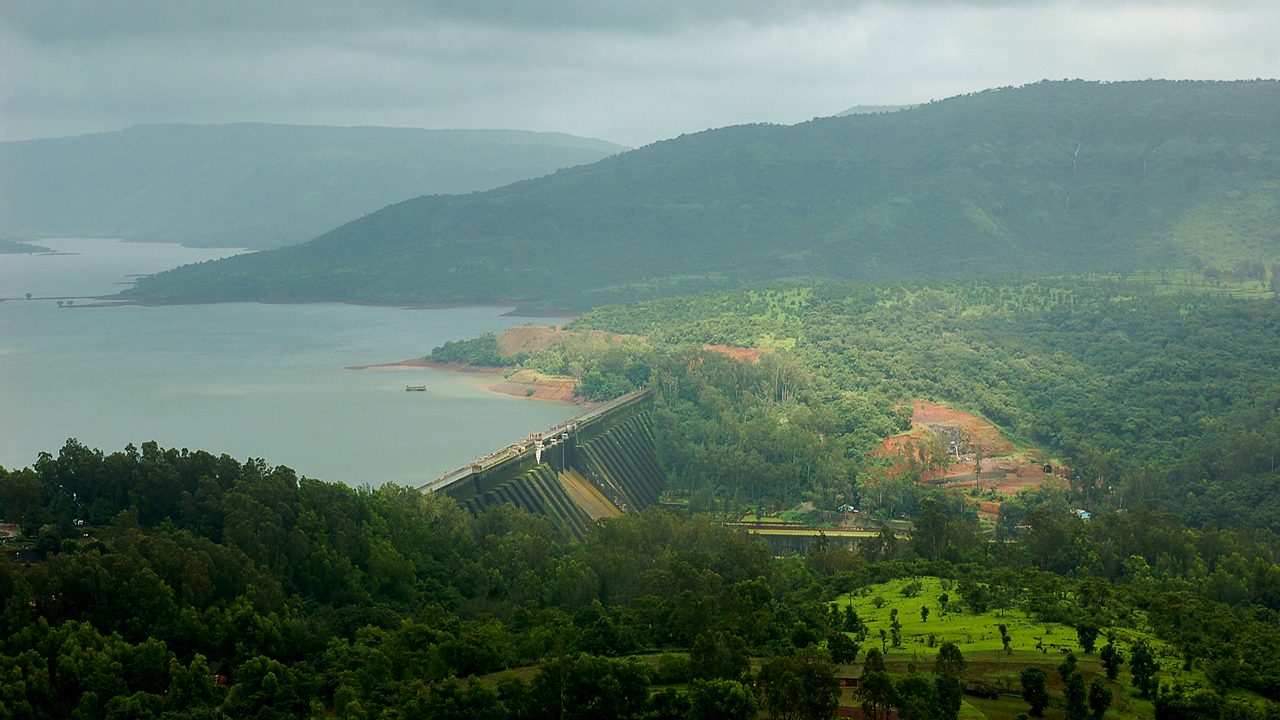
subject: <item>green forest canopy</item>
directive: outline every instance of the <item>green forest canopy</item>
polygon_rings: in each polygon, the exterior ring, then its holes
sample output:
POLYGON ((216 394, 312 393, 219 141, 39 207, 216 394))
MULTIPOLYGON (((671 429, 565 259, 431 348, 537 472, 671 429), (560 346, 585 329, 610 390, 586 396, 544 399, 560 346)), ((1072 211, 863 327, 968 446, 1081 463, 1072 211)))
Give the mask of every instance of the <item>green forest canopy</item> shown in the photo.
MULTIPOLYGON (((588 334, 526 357, 504 359, 543 372, 578 376, 582 395, 601 400, 646 384, 655 390, 657 449, 675 486, 745 503, 815 501, 828 511, 848 501, 884 518, 917 511, 918 494, 909 487, 867 494, 877 461, 867 455, 882 439, 908 427, 901 400, 916 397, 950 403, 993 421, 1016 440, 1046 449, 1069 462, 1084 506, 1098 509, 1161 501, 1194 525, 1255 526, 1280 531, 1280 345, 1280 305, 1269 290, 1249 287, 1165 285, 1157 275, 1123 279, 1107 278, 860 286, 841 284, 715 292, 595 309, 568 327, 625 334, 623 342, 593 341, 588 334), (775 350, 754 364, 738 362, 701 349, 708 342, 775 350)), ((492 364, 504 362, 491 336, 438 348, 439 357, 492 364)))
POLYGON ((125 295, 139 300, 339 300, 395 303, 509 301, 528 307, 575 308, 788 278, 882 281, 927 278, 984 278, 1195 267, 1265 272, 1280 260, 1280 165, 1280 81, 1091 83, 1065 80, 980 92, 892 113, 823 118, 793 126, 748 125, 686 135, 553 175, 473 195, 421 198, 388 207, 297 247, 174 270, 143 282, 125 295))
MULTIPOLYGON (((0 707, 7 717, 277 718, 297 717, 537 719, 559 717, 559 697, 572 698, 573 718, 711 717, 686 714, 710 680, 734 683, 714 690, 752 718, 755 699, 775 716, 787 711, 772 698, 822 695, 835 686, 833 656, 863 658, 884 648, 895 684, 962 700, 940 678, 984 677, 949 648, 946 673, 902 673, 921 649, 871 639, 884 620, 845 611, 835 600, 885 590, 874 585, 896 578, 946 585, 950 601, 921 596, 917 602, 938 608, 930 623, 957 613, 992 630, 999 612, 1017 611, 1048 632, 1056 625, 1105 637, 1116 632, 1127 657, 1140 642, 1154 647, 1164 688, 1145 701, 1127 676, 1111 684, 1120 699, 1138 707, 1179 708, 1191 700, 1213 709, 1195 717, 1261 718, 1280 696, 1279 576, 1275 537, 1238 530, 1189 530, 1172 516, 1140 508, 1084 523, 1069 513, 1038 509, 1011 542, 978 543, 976 526, 931 500, 917 522, 917 535, 945 543, 872 538, 860 551, 818 546, 805 557, 773 559, 763 541, 699 518, 657 509, 602 522, 580 543, 570 543, 545 520, 504 505, 472 517, 447 497, 388 485, 375 490, 297 478, 288 468, 145 444, 107 455, 72 442, 26 469, 0 472, 0 516, 20 522, 45 559, 29 564, 0 561, 0 707), (503 679, 466 679, 518 666, 530 669, 503 679), (642 662, 626 657, 657 650, 666 654, 642 662)), ((1061 658, 1025 650, 999 657, 962 635, 953 638, 974 659, 1051 669, 1061 658)), ((1101 671, 1086 651, 1079 668, 1092 676, 1101 671)))

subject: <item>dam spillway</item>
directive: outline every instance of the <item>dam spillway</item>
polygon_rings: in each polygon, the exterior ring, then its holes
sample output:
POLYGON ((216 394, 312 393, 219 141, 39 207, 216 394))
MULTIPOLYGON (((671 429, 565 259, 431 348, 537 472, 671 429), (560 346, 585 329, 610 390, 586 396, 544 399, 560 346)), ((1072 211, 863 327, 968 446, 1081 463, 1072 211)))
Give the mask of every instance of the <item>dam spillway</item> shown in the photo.
POLYGON ((420 487, 421 492, 444 492, 475 513, 491 506, 509 502, 527 511, 546 516, 567 533, 580 539, 597 519, 641 510, 656 502, 666 481, 654 455, 650 412, 652 395, 646 388, 620 396, 571 419, 494 452, 420 487))

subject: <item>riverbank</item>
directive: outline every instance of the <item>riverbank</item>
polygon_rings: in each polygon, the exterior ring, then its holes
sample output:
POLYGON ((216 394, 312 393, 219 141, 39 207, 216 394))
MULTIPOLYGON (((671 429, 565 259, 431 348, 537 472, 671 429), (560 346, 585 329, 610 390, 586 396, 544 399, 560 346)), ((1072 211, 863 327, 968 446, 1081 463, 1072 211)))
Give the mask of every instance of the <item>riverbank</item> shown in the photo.
POLYGON ((388 363, 351 366, 346 369, 380 372, 412 371, 418 369, 430 369, 455 373, 474 378, 476 386, 489 392, 520 398, 561 403, 588 407, 592 403, 574 394, 576 383, 575 378, 547 375, 531 370, 519 370, 508 375, 508 369, 496 367, 483 367, 451 362, 447 363, 428 360, 423 357, 388 363))

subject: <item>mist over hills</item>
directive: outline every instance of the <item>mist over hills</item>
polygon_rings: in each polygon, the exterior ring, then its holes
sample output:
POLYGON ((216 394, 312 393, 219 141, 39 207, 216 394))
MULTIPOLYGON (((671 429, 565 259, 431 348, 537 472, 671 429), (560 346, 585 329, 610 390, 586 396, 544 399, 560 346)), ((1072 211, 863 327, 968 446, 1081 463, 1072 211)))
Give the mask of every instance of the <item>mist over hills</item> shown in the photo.
POLYGON ((85 236, 180 242, 190 245, 276 247, 308 240, 340 224, 393 203, 422 195, 472 192, 546 174, 557 169, 596 161, 627 148, 607 142, 561 134, 502 130, 430 130, 403 128, 306 126, 246 123, 222 125, 143 125, 112 132, 0 144, 0 232, 10 236, 85 236))
POLYGON ((398 203, 298 246, 178 269, 147 280, 125 295, 144 301, 297 300, 456 303, 509 300, 531 307, 575 308, 693 290, 791 278, 865 280, 1010 276, 1274 262, 1280 257, 1280 83, 1161 81, 1110 83, 1063 81, 979 92, 896 112, 816 119, 796 126, 744 125, 683 136, 551 175, 472 195, 425 197, 398 203))

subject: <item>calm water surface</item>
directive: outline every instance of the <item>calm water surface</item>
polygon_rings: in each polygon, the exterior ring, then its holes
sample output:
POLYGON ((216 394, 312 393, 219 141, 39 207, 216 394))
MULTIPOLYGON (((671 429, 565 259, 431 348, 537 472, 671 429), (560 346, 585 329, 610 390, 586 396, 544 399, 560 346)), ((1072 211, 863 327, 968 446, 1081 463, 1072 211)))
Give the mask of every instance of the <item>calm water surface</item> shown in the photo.
POLYGON ((108 452, 152 439, 167 447, 201 449, 287 465, 308 476, 351 484, 421 484, 479 455, 576 414, 573 406, 500 396, 486 391, 480 377, 424 369, 389 372, 347 370, 352 365, 389 362, 422 355, 438 344, 528 322, 501 316, 508 308, 413 310, 333 304, 273 305, 250 303, 153 307, 59 308, 55 298, 73 298, 77 307, 92 302, 83 297, 115 292, 133 276, 235 252, 104 240, 41 240, 40 244, 66 254, 0 256, 0 297, 13 298, 0 303, 0 465, 10 468, 29 466, 41 450, 55 453, 69 437, 108 452), (404 392, 406 384, 427 384, 426 393, 404 392))

